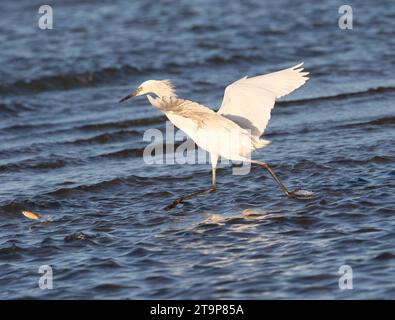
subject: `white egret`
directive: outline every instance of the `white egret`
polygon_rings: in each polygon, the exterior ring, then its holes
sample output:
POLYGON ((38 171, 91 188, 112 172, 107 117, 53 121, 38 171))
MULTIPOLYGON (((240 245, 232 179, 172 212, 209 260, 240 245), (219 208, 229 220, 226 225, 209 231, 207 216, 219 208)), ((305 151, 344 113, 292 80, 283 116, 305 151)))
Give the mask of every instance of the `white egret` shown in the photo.
POLYGON ((212 186, 208 189, 191 193, 176 200, 164 209, 170 209, 187 199, 200 194, 216 191, 216 170, 217 162, 220 156, 233 161, 243 161, 259 165, 268 171, 277 183, 284 194, 289 197, 298 197, 311 196, 312 192, 297 189, 293 191, 288 191, 270 166, 264 162, 250 159, 249 154, 256 149, 266 146, 270 141, 260 139, 269 121, 276 99, 286 95, 303 85, 308 79, 308 72, 303 72, 302 63, 290 68, 268 74, 238 80, 226 87, 220 109, 216 112, 198 103, 178 98, 170 81, 166 80, 149 80, 144 82, 135 90, 119 101, 122 102, 134 96, 146 95, 152 106, 162 111, 173 124, 188 135, 200 147, 210 153, 212 171, 212 186), (152 97, 150 93, 157 97, 152 97))

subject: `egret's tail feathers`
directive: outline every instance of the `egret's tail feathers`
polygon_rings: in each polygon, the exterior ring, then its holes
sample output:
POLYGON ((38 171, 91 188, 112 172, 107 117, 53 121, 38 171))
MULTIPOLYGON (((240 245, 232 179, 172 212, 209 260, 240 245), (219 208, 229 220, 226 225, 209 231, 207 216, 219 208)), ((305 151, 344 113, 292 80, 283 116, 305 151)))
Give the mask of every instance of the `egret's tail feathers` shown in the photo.
POLYGON ((269 143, 270 145, 270 141, 268 140, 256 138, 254 139, 252 139, 253 147, 256 149, 264 147, 268 145, 269 143))

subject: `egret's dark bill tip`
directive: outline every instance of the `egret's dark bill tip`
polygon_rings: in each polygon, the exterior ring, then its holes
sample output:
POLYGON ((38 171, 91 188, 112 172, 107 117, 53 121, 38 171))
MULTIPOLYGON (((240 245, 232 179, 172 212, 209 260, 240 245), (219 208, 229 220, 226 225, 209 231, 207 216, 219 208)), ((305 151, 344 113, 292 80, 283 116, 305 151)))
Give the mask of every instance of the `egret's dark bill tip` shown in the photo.
POLYGON ((127 100, 133 96, 131 95, 129 95, 125 97, 120 100, 119 103, 121 103, 125 101, 126 100, 127 100))
POLYGON ((128 99, 130 97, 128 96, 124 97, 118 101, 120 102, 118 103, 121 103, 128 99))
POLYGON ((135 91, 130 94, 126 96, 119 101, 119 103, 123 103, 122 102, 131 98, 137 95, 137 91, 135 91))

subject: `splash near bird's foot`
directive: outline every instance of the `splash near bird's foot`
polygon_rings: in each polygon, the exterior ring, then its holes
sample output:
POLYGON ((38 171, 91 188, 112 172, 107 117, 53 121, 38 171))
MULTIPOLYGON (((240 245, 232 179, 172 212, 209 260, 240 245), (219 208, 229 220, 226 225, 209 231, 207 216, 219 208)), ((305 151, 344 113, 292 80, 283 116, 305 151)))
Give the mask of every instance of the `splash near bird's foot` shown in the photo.
POLYGON ((299 189, 296 189, 296 190, 289 192, 288 192, 287 196, 291 198, 309 199, 314 197, 315 195, 315 193, 311 191, 299 189))

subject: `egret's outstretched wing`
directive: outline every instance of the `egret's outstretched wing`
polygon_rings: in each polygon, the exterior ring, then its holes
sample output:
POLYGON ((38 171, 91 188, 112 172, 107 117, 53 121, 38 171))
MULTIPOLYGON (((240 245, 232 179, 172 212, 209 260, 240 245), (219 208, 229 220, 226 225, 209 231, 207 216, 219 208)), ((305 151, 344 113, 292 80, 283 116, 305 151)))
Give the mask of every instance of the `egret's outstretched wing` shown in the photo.
POLYGON ((245 77, 229 85, 225 90, 224 96, 221 107, 218 111, 218 113, 239 124, 242 128, 251 130, 252 135, 259 137, 264 131, 270 118, 270 114, 276 99, 288 94, 303 85, 308 79, 308 72, 303 72, 302 63, 293 67, 269 74, 249 78, 245 77))

